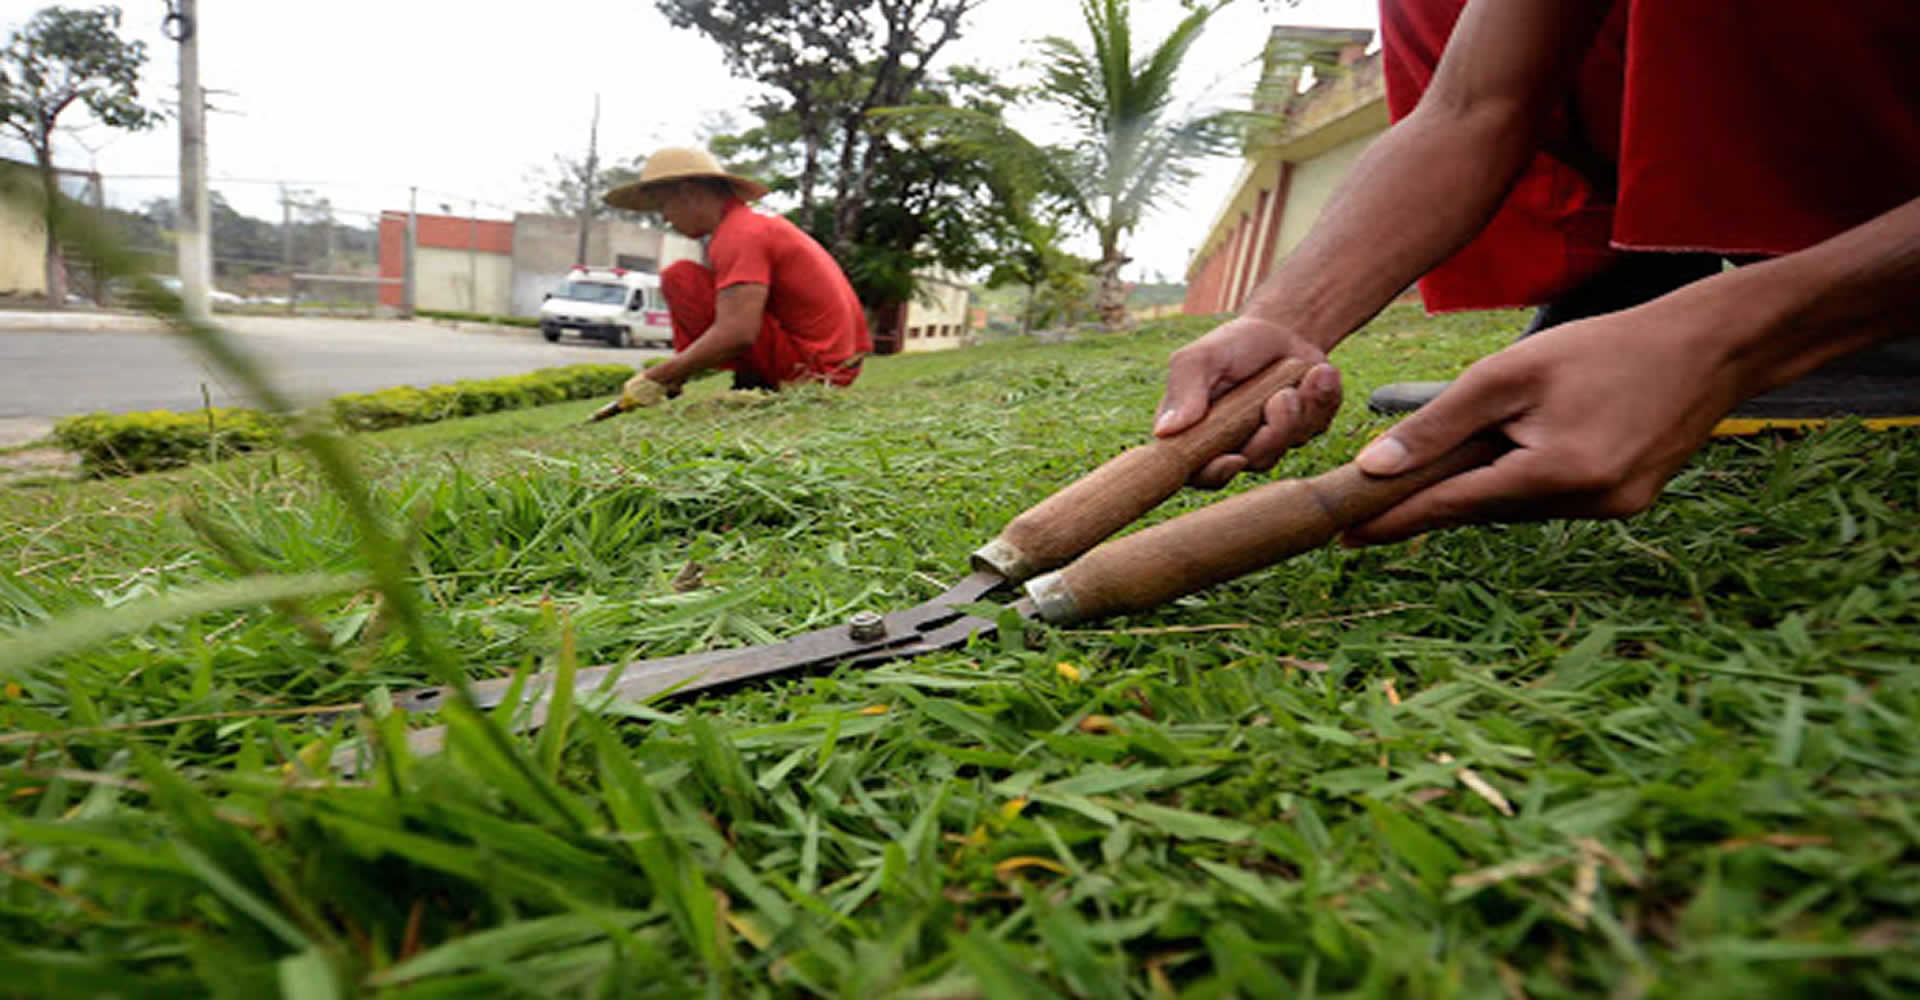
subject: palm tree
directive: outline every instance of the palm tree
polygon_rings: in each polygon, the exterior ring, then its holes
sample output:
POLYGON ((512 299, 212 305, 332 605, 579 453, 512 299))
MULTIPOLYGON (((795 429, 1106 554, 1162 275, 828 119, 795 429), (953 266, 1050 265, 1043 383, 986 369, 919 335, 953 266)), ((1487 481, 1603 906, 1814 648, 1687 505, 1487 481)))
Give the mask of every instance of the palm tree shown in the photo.
POLYGON ((1064 111, 1075 138, 1063 145, 1042 147, 995 118, 954 108, 898 108, 885 111, 967 143, 1029 189, 1061 193, 1071 216, 1093 232, 1098 242, 1096 305, 1103 324, 1111 330, 1126 325, 1125 291, 1118 272, 1130 260, 1123 246, 1151 207, 1171 197, 1193 179, 1198 159, 1234 151, 1251 117, 1244 113, 1182 114, 1175 106, 1174 86, 1183 60, 1213 13, 1230 0, 1201 3, 1156 45, 1136 59, 1129 0, 1082 0, 1081 7, 1090 38, 1087 44, 1055 35, 1038 42, 1047 60, 1040 97, 1064 111))
POLYGON ((1055 35, 1039 42, 1049 61, 1044 77, 1048 96, 1065 109, 1078 136, 1065 150, 1068 176, 1078 179, 1078 208, 1097 236, 1099 247, 1097 308, 1104 324, 1115 329, 1128 321, 1119 270, 1128 260, 1123 246, 1149 208, 1181 190, 1194 178, 1196 160, 1231 150, 1242 116, 1227 114, 1183 116, 1174 107, 1174 87, 1181 64, 1211 15, 1225 3, 1201 4, 1141 58, 1135 59, 1128 0, 1082 0, 1082 13, 1091 37, 1090 47, 1055 35))

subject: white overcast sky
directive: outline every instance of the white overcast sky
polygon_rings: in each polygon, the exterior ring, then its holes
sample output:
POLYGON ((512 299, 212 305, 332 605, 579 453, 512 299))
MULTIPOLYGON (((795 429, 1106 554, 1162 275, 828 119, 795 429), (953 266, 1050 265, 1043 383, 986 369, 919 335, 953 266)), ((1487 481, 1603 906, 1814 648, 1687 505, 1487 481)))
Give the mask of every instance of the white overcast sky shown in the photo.
MULTIPOLYGON (((331 200, 343 222, 363 223, 373 212, 406 206, 409 185, 420 187, 420 209, 501 218, 536 207, 534 175, 558 154, 583 155, 594 94, 602 95, 601 156, 624 159, 662 145, 692 143, 713 114, 739 108, 755 87, 728 76, 717 47, 695 32, 671 29, 649 0, 549 0, 540 4, 458 2, 454 0, 335 0, 329 3, 291 3, 284 0, 201 0, 201 76, 216 112, 209 117, 209 162, 214 188, 247 215, 278 220, 279 183, 331 200)), ((1375 27, 1376 0, 1240 1, 1215 17, 1183 71, 1183 88, 1192 100, 1218 106, 1244 107, 1268 28, 1277 23, 1375 27)), ((59 163, 104 173, 110 202, 128 207, 177 194, 178 136, 171 121, 147 134, 125 134, 96 126, 77 130, 59 142, 59 163)), ((986 0, 939 61, 986 65, 1010 79, 1031 80, 1032 40, 1051 34, 1082 38, 1079 4, 1070 0, 986 0)), ((1179 204, 1162 206, 1133 239, 1134 276, 1178 275, 1240 167, 1234 160, 1213 161, 1179 204)), ((174 101, 178 48, 159 33, 165 0, 121 0, 123 36, 146 41, 149 59, 141 94, 149 104, 174 101)), ((1184 11, 1174 0, 1134 0, 1135 37, 1158 40, 1184 11)), ((45 0, 0 0, 0 31, 11 35, 45 0)), ((19 143, 0 139, 0 155, 26 159, 19 143)))

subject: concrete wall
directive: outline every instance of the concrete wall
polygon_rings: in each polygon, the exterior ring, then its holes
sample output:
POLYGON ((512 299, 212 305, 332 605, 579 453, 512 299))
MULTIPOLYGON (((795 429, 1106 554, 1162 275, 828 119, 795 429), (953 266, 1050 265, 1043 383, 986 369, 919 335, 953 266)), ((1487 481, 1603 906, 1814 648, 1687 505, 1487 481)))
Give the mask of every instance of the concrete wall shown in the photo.
POLYGON ((902 327, 902 353, 908 353, 949 349, 964 346, 971 320, 968 288, 947 275, 936 276, 923 274, 919 279, 915 298, 907 305, 902 327))
POLYGON ((972 313, 968 313, 968 291, 964 285, 946 276, 921 275, 920 289, 906 306, 906 315, 900 324, 900 352, 907 353, 918 351, 942 351, 965 344, 973 320, 972 313))
POLYGON ((1262 94, 1269 95, 1261 110, 1274 112, 1284 103, 1284 114, 1276 128, 1251 146, 1238 179, 1201 239, 1188 267, 1185 311, 1195 315, 1236 310, 1268 274, 1301 243, 1362 151, 1389 126, 1380 55, 1364 56, 1367 31, 1278 26, 1271 32, 1262 94), (1294 93, 1302 63, 1296 57, 1317 51, 1338 56, 1338 69, 1331 68, 1303 93, 1294 93))
MULTIPOLYGON (((474 311, 499 315, 536 316, 545 296, 561 285, 574 262, 578 241, 577 223, 572 217, 521 213, 512 222, 423 214, 416 215, 416 308, 431 310, 474 311)), ((681 259, 703 259, 703 245, 670 232, 624 220, 601 219, 589 231, 587 263, 594 266, 624 266, 652 272, 681 259)), ((380 276, 396 280, 381 286, 381 303, 395 308, 401 305, 405 267, 407 212, 387 209, 380 219, 380 276)))
POLYGON ((502 316, 509 311, 513 272, 512 258, 505 254, 426 247, 419 247, 415 257, 416 309, 477 312, 502 316))
POLYGON ((1355 161, 1377 137, 1379 132, 1355 138, 1332 148, 1320 155, 1296 163, 1291 172, 1280 217, 1273 259, 1276 263, 1292 252, 1306 235, 1355 161))
MULTIPOLYGON (((0 297, 44 296, 45 234, 44 222, 38 215, 7 200, 0 200, 0 297)), ((32 165, 0 158, 0 170, 10 173, 9 181, 38 188, 39 180, 32 165)))
MULTIPOLYGON (((415 215, 415 307, 421 309, 505 314, 511 297, 513 224, 503 221, 422 213, 415 215)), ((383 210, 379 225, 380 276, 391 280, 379 286, 379 302, 395 309, 403 305, 408 215, 405 211, 383 210)))
POLYGON ((41 219, 9 203, 0 204, 0 296, 45 295, 44 265, 45 228, 41 219))

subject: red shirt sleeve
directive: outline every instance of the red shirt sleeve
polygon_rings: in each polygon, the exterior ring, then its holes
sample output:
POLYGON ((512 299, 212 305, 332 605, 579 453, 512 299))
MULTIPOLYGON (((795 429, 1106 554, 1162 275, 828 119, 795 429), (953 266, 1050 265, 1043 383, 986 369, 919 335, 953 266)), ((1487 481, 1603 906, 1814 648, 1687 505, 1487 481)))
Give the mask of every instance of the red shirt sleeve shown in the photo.
POLYGON ((771 285, 772 273, 771 243, 752 232, 753 226, 740 224, 749 221, 729 219, 732 225, 724 225, 714 233, 708 251, 714 273, 716 290, 739 284, 771 285))

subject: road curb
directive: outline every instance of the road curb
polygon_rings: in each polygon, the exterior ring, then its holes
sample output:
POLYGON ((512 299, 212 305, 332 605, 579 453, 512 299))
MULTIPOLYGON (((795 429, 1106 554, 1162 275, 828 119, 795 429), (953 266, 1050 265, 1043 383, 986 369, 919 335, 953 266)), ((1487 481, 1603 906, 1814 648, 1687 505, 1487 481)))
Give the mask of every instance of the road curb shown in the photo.
POLYGON ((542 336, 539 329, 427 318, 415 318, 411 322, 417 325, 423 325, 465 334, 528 338, 536 339, 542 336))
POLYGON ((0 310, 0 332, 79 333, 110 332, 161 332, 166 328, 162 322, 144 314, 76 311, 31 311, 27 312, 0 310))
POLYGON ((53 418, 39 417, 0 417, 0 448, 12 448, 33 443, 47 438, 52 434, 55 422, 53 418))

